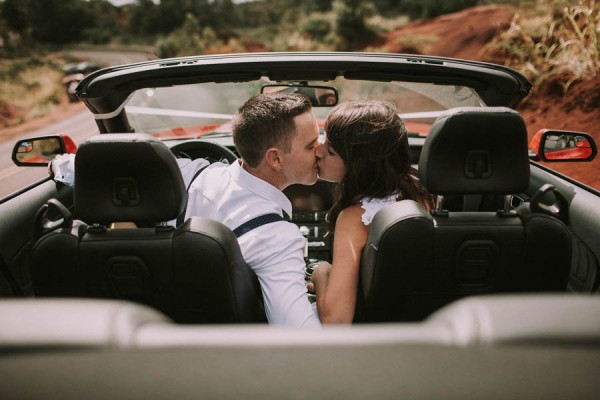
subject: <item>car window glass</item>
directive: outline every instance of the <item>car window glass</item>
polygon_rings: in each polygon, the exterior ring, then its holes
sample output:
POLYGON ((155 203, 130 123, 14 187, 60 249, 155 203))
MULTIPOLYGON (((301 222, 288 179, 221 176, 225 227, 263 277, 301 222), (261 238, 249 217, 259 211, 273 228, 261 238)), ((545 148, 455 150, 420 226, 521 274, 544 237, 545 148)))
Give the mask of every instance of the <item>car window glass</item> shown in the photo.
MULTIPOLYGON (((196 137, 211 133, 230 133, 230 121, 237 108, 247 99, 260 92, 261 85, 279 83, 263 80, 259 81, 235 83, 204 83, 161 88, 147 88, 136 91, 131 97, 125 107, 129 120, 135 131, 153 134, 165 138, 173 136, 182 137, 196 137)), ((356 80, 348 80, 340 77, 333 81, 314 81, 309 84, 334 86, 338 90, 340 102, 352 100, 383 99, 394 103, 410 132, 426 135, 435 118, 449 108, 458 107, 479 107, 485 105, 473 89, 462 86, 412 82, 387 82, 356 80)), ((320 107, 313 110, 317 118, 323 121, 331 107, 320 107)))

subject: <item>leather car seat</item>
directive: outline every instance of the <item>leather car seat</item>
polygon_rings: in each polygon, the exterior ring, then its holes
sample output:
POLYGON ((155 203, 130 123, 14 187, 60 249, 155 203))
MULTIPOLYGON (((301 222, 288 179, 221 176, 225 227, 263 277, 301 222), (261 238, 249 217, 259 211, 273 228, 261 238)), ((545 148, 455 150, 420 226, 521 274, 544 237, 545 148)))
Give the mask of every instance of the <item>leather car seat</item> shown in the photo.
POLYGON ((419 163, 420 179, 429 192, 438 196, 437 208, 430 213, 414 201, 404 200, 381 209, 374 217, 362 257, 360 289, 363 293, 357 313, 366 322, 421 320, 444 305, 464 296, 489 293, 542 292, 565 291, 569 274, 571 255, 571 240, 569 230, 558 218, 524 208, 518 212, 510 209, 510 196, 506 197, 505 208, 497 211, 467 212, 447 212, 443 206, 443 195, 507 195, 520 193, 528 189, 530 174, 527 147, 527 134, 524 122, 516 111, 502 107, 460 108, 450 110, 435 121, 424 144, 419 163))
POLYGON ((106 134, 94 136, 79 147, 75 160, 74 221, 67 216, 61 228, 45 234, 35 244, 32 256, 32 277, 36 297, 58 296, 124 299, 149 305, 163 312, 178 323, 242 323, 266 322, 259 282, 254 273, 244 261, 236 238, 231 230, 219 222, 201 217, 191 217, 177 229, 162 222, 175 219, 182 211, 187 199, 186 190, 175 157, 164 143, 148 135, 140 134, 106 134), (134 222, 138 227, 110 229, 113 222, 134 222))

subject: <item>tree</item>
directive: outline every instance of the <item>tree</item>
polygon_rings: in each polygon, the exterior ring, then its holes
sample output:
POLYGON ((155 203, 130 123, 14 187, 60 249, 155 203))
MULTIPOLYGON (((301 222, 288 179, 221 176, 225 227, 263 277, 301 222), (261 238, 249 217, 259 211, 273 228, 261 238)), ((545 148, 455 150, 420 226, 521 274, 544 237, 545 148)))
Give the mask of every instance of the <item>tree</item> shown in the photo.
POLYGON ((125 18, 124 11, 120 8, 105 0, 88 0, 90 10, 94 16, 94 23, 90 26, 85 28, 82 35, 82 39, 88 42, 99 44, 107 43, 120 36, 125 27, 125 18))
POLYGON ((135 35, 147 35, 156 33, 156 24, 160 17, 160 13, 156 4, 151 0, 136 0, 138 1, 128 7, 129 13, 129 19, 127 25, 127 31, 135 35))
POLYGON ((334 10, 336 14, 336 26, 335 30, 337 35, 340 40, 340 46, 342 50, 350 50, 356 47, 362 47, 363 44, 370 41, 375 34, 367 25, 366 20, 369 16, 373 15, 375 11, 374 5, 370 1, 356 0, 336 0, 334 3, 334 10))
POLYGON ((30 38, 40 43, 61 44, 76 41, 81 39, 83 31, 87 28, 95 26, 95 19, 88 2, 81 0, 5 0, 2 4, 2 12, 10 29, 25 38, 30 38))
POLYGON ((6 0, 0 4, 0 13, 8 28, 18 33, 23 33, 27 30, 28 24, 25 9, 25 2, 21 0, 6 0))
POLYGON ((185 56, 201 54, 211 47, 221 44, 214 30, 210 27, 201 27, 197 18, 191 13, 187 13, 182 27, 174 31, 166 38, 159 40, 156 47, 156 52, 159 57, 164 58, 179 56, 185 56))

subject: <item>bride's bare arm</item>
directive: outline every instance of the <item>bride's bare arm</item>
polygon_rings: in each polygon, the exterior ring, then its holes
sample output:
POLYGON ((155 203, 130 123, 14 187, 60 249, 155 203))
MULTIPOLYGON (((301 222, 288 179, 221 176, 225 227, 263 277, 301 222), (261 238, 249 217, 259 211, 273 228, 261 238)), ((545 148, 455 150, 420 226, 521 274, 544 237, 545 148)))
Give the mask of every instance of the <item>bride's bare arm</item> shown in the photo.
POLYGON ((321 265, 313 272, 312 279, 317 299, 317 307, 320 320, 324 323, 351 323, 354 317, 361 253, 367 238, 368 230, 361 221, 362 209, 359 204, 345 209, 339 214, 335 228, 332 265, 321 265))

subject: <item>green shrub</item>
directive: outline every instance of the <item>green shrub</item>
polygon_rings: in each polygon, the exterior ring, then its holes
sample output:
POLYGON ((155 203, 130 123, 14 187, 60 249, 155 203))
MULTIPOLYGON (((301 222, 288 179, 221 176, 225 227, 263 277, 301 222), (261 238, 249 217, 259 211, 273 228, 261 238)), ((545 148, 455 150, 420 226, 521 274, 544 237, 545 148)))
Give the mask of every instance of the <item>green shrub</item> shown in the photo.
POLYGON ((92 29, 87 29, 83 31, 82 36, 82 40, 89 43, 94 44, 105 44, 110 43, 115 34, 109 29, 97 28, 90 28, 92 29))
POLYGON ((202 54, 211 48, 223 46, 223 42, 219 40, 214 30, 210 27, 201 28, 196 17, 192 13, 187 13, 183 26, 166 37, 158 41, 155 47, 155 52, 159 57, 164 58, 179 56, 185 56, 202 54))
POLYGON ((301 32, 310 36, 312 40, 319 41, 323 41, 332 30, 332 25, 328 19, 324 17, 320 16, 311 16, 304 20, 300 28, 301 32))
POLYGON ((171 37, 166 37, 168 38, 163 38, 158 40, 155 46, 155 50, 154 51, 158 58, 169 58, 177 56, 178 52, 178 47, 176 43, 175 44, 175 39, 171 37))

